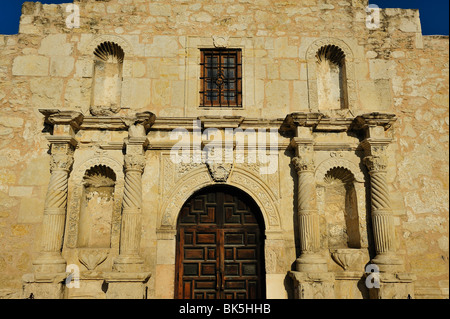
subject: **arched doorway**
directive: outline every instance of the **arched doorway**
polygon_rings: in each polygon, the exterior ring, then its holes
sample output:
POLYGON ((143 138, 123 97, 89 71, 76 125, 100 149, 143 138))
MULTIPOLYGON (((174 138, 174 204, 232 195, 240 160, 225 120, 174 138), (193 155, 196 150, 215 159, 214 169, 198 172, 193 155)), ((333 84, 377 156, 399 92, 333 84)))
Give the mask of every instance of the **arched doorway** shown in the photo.
POLYGON ((193 194, 183 206, 178 217, 177 230, 177 245, 175 283, 175 298, 188 299, 254 299, 265 298, 264 232, 264 224, 260 210, 252 198, 237 188, 223 185, 208 187, 193 194))

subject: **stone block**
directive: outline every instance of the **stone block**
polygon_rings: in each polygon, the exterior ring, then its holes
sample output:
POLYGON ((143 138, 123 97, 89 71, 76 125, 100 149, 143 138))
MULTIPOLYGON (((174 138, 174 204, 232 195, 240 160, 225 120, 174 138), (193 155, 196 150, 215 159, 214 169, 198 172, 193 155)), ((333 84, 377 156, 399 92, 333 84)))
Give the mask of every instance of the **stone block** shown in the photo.
POLYGON ((1 116, 0 119, 0 125, 7 127, 14 128, 18 128, 23 127, 24 122, 23 118, 19 117, 1 116))
POLYGON ((168 36, 155 36, 153 39, 153 43, 147 45, 145 51, 145 55, 151 57, 173 57, 177 56, 178 52, 178 37, 168 36))
POLYGON ((32 187, 26 186, 10 186, 9 189, 9 196, 18 197, 28 197, 32 195, 33 189, 32 187))
POLYGON ((67 41, 67 34, 53 34, 49 35, 42 40, 41 45, 38 52, 42 55, 51 56, 71 56, 73 49, 73 44, 67 41))
POLYGON ((19 56, 15 58, 13 63, 12 74, 18 76, 47 76, 49 73, 49 58, 42 56, 31 55, 29 56, 19 56))
POLYGON ((30 82, 30 89, 33 94, 31 100, 33 106, 43 108, 55 108, 61 106, 61 96, 63 92, 63 87, 64 83, 62 78, 46 78, 44 79, 32 79, 30 82))
POLYGON ((44 198, 38 198, 30 197, 28 198, 23 198, 20 205, 19 212, 17 219, 17 223, 41 223, 43 218, 44 204, 44 198))
POLYGON ((52 57, 50 67, 50 74, 51 76, 60 77, 65 77, 69 76, 72 72, 74 68, 74 58, 70 56, 64 57, 66 56, 59 56, 55 57, 52 57))
MULTIPOLYGON (((122 85, 122 101, 121 103, 122 107, 131 107, 134 109, 139 109, 147 107, 150 105, 151 93, 151 80, 143 78, 137 79, 129 78, 131 79, 124 79, 122 85)), ((167 97, 170 98, 170 96, 167 97)))
POLYGON ((299 78, 299 67, 296 61, 294 60, 282 60, 280 66, 280 79, 283 80, 298 80, 299 78))

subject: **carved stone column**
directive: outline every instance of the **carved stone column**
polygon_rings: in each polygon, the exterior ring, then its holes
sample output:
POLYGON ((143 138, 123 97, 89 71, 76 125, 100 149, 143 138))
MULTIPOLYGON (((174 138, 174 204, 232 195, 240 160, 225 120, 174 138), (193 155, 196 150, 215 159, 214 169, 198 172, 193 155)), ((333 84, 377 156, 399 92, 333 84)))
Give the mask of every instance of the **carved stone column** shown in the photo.
POLYGON ((363 160, 368 169, 370 176, 371 208, 371 215, 374 238, 376 253, 376 257, 372 259, 372 263, 377 265, 381 272, 398 272, 404 270, 403 260, 399 258, 396 252, 396 244, 393 214, 387 180, 387 170, 388 164, 387 149, 392 140, 390 137, 386 136, 386 132, 396 120, 395 115, 391 114, 372 113, 362 115, 356 118, 357 128, 362 129, 366 137, 361 144, 365 151, 365 156, 363 160))
POLYGON ((334 274, 328 272, 327 261, 325 257, 321 255, 320 248, 320 227, 319 214, 316 199, 315 162, 314 161, 314 143, 313 130, 320 122, 323 116, 319 113, 292 113, 287 116, 286 122, 295 133, 295 137, 291 140, 291 147, 295 149, 296 156, 292 159, 292 164, 296 171, 298 179, 297 196, 298 231, 300 244, 300 255, 296 260, 296 270, 288 273, 293 282, 294 292, 294 298, 299 299, 319 299, 326 298, 331 299, 335 297, 334 288, 334 274))
POLYGON ((142 176, 145 166, 145 149, 148 143, 146 134, 149 127, 154 120, 154 116, 151 112, 138 113, 136 118, 131 120, 129 127, 129 137, 126 143, 126 154, 124 158, 125 177, 124 194, 122 210, 122 216, 121 235, 119 251, 119 255, 114 261, 114 269, 120 272, 141 272, 143 269, 143 259, 139 254, 142 226, 141 218, 142 202, 142 176))
POLYGON ((320 242, 319 217, 316 201, 316 193, 314 171, 313 150, 312 141, 308 141, 297 145, 297 157, 292 158, 292 163, 297 171, 298 177, 298 190, 297 195, 298 199, 297 206, 301 256, 296 261, 296 265, 297 271, 304 272, 327 272, 327 266, 325 258, 319 254, 320 242))
POLYGON ((382 272, 387 271, 403 271, 403 260, 397 256, 396 251, 394 223, 387 180, 387 162, 386 149, 388 145, 386 141, 382 141, 371 139, 366 139, 363 144, 368 155, 363 160, 369 171, 370 176, 371 206, 371 215, 374 238, 376 253, 376 257, 372 259, 372 263, 376 264, 382 272))
POLYGON ((66 263, 61 254, 62 249, 66 215, 68 190, 68 179, 69 173, 72 167, 74 150, 77 144, 74 138, 75 132, 78 128, 83 118, 81 113, 76 112, 52 110, 40 110, 46 117, 46 123, 53 126, 53 135, 47 138, 51 144, 51 159, 50 164, 51 176, 47 191, 44 209, 41 244, 41 252, 37 260, 33 262, 35 272, 42 273, 64 273, 66 269, 66 263))

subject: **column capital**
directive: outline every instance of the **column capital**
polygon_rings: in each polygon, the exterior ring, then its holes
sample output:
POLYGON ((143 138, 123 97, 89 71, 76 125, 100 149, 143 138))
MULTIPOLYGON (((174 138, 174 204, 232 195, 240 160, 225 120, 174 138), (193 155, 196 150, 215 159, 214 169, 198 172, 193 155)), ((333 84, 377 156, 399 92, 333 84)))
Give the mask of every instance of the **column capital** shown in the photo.
POLYGON ((313 157, 311 155, 309 156, 303 156, 293 157, 291 161, 294 167, 298 174, 299 173, 309 171, 313 171, 315 170, 315 166, 313 157))
POLYGON ((128 154, 124 156, 125 171, 139 171, 142 173, 145 167, 146 162, 145 159, 145 155, 135 154, 128 154))
POLYGON ((367 167, 370 173, 371 172, 385 172, 387 168, 387 158, 384 154, 379 156, 368 156, 364 157, 363 161, 364 163, 367 167))
POLYGON ((365 151, 367 155, 375 155, 384 154, 390 144, 392 143, 393 139, 391 138, 365 138, 360 144, 361 146, 365 151))
POLYGON ((73 155, 71 154, 54 154, 51 156, 50 165, 50 170, 51 172, 58 171, 64 171, 68 172, 71 170, 74 160, 73 155))

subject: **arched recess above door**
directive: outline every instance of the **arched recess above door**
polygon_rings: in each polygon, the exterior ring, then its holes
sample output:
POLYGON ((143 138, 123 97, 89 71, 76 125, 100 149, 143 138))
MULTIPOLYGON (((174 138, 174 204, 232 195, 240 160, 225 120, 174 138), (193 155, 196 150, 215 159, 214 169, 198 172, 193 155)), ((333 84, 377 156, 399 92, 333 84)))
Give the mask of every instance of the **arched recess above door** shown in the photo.
POLYGON ((260 180, 252 174, 238 168, 234 168, 229 177, 227 183, 217 183, 213 181, 205 165, 201 166, 184 175, 174 188, 172 189, 167 198, 162 199, 163 204, 160 210, 161 214, 159 224, 159 229, 175 231, 176 229, 177 218, 181 208, 188 198, 197 191, 208 186, 224 184, 236 187, 251 196, 258 206, 263 216, 266 231, 281 231, 281 221, 279 213, 278 204, 276 198, 267 186, 260 180))

